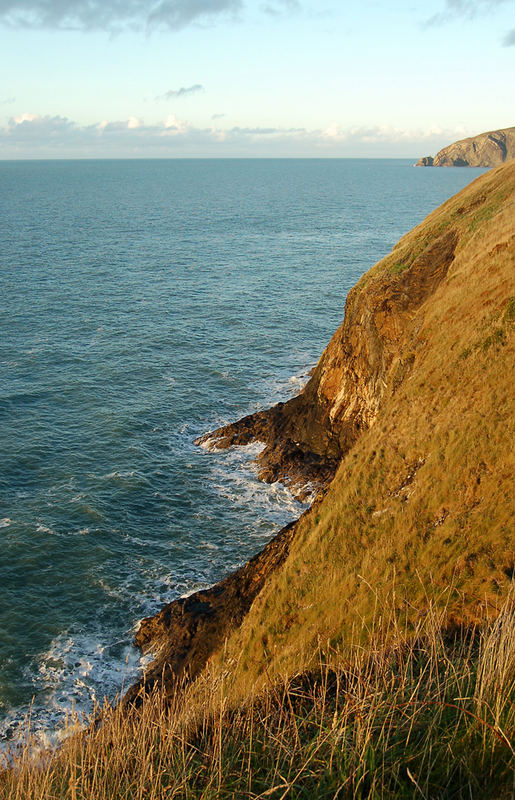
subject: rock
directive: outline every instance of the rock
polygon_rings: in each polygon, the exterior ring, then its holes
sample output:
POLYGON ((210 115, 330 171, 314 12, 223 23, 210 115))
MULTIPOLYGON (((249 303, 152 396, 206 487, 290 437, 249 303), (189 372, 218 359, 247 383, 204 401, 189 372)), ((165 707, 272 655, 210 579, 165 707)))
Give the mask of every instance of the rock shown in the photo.
POLYGON ((197 439, 197 445, 209 441, 213 449, 224 449, 234 445, 246 445, 256 440, 267 445, 258 458, 261 478, 267 482, 282 481, 300 497, 308 482, 315 488, 327 485, 333 477, 342 458, 354 443, 361 432, 372 424, 379 410, 393 361, 396 356, 407 325, 415 311, 433 293, 452 263, 457 242, 456 232, 451 228, 429 243, 405 270, 368 281, 365 288, 360 283, 349 292, 346 304, 344 321, 329 343, 304 390, 286 403, 280 403, 267 410, 255 413, 197 439))
POLYGON ((242 621, 253 601, 272 572, 278 568, 286 558, 298 521, 286 526, 256 555, 240 568, 213 586, 169 603, 155 615, 142 620, 134 642, 144 653, 151 652, 155 658, 141 678, 128 691, 122 701, 123 706, 139 706, 145 696, 158 684, 164 686, 169 694, 173 693, 176 687, 196 678, 205 666, 210 656, 222 646, 225 639, 242 621))
POLYGON ((440 150, 433 159, 429 156, 419 159, 415 166, 459 166, 482 167, 495 167, 515 157, 515 126, 485 133, 458 141, 440 150))

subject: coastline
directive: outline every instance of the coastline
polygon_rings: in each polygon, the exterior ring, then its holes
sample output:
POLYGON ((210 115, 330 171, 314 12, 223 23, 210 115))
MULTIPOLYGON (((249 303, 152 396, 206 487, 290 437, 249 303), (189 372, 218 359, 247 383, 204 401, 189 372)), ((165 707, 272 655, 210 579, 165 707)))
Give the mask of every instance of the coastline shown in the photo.
POLYGON ((312 509, 308 509, 299 519, 283 527, 266 546, 238 569, 210 587, 193 593, 187 597, 179 598, 166 605, 156 614, 141 620, 135 639, 135 644, 144 654, 152 657, 152 661, 142 675, 130 688, 122 699, 122 706, 139 706, 147 696, 159 685, 168 694, 198 677, 209 659, 222 646, 224 641, 241 623, 252 603, 273 571, 279 568, 287 557, 300 520, 312 509))
MULTIPOLYGON (((142 623, 135 642, 144 652, 156 654, 153 663, 124 699, 124 704, 136 704, 159 683, 168 691, 196 678, 213 655, 243 625, 256 600, 257 615, 263 603, 260 596, 269 594, 287 559, 303 521, 316 542, 319 511, 325 512, 324 498, 335 495, 334 476, 347 455, 372 429, 386 406, 392 412, 401 396, 406 393, 418 364, 424 364, 428 338, 420 335, 438 297, 445 295, 456 271, 454 262, 460 259, 464 241, 468 243, 488 196, 480 191, 485 183, 490 185, 490 192, 503 191, 503 166, 474 181, 470 186, 435 210, 426 220, 401 239, 389 254, 364 275, 347 296, 344 320, 325 349, 306 386, 297 396, 199 437, 195 442, 214 451, 259 441, 266 445, 258 457, 259 477, 267 483, 278 480, 299 493, 309 480, 319 490, 314 503, 299 519, 282 529, 261 552, 214 586, 169 604, 142 623)), ((415 457, 401 456, 398 487, 387 496, 407 503, 419 472, 424 473, 427 459, 419 454, 415 457)), ((468 624, 480 615, 472 594, 468 609, 460 612, 468 624)), ((433 525, 440 526, 450 514, 446 508, 433 525)), ((381 509, 373 514, 374 525, 383 525, 381 509)), ((496 246, 487 257, 491 258, 506 246, 496 246)), ((365 507, 370 514, 375 505, 365 507)))

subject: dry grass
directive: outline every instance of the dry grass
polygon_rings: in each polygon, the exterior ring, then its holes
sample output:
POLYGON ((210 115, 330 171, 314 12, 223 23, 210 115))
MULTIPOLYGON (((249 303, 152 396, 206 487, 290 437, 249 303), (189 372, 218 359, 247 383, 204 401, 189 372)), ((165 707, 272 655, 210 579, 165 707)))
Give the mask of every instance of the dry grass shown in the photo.
POLYGON ((356 642, 345 659, 336 653, 331 667, 322 659, 312 670, 272 684, 239 705, 228 704, 223 675, 208 675, 171 705, 155 694, 139 711, 127 715, 105 707, 101 723, 69 738, 59 752, 35 759, 29 745, 16 758, 14 767, 0 775, 1 800, 159 800, 163 798, 315 798, 500 798, 514 792, 515 740, 515 620, 513 598, 508 599, 496 622, 475 633, 445 634, 441 626, 444 618, 434 609, 421 619, 412 637, 402 635, 403 622, 390 613, 388 621, 377 619, 373 646, 365 650, 356 642))

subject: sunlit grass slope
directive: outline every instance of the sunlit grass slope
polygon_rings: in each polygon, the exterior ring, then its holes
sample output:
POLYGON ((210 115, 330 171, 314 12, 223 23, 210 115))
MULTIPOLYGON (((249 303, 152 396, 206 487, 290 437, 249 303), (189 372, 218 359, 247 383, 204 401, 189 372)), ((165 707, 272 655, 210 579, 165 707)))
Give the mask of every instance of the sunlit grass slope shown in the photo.
POLYGON ((480 635, 442 637, 442 617, 434 609, 418 621, 412 636, 407 637, 390 614, 385 628, 377 617, 375 644, 365 650, 350 642, 349 656, 333 667, 324 662, 320 652, 312 670, 270 684, 258 694, 251 693, 238 705, 227 701, 225 674, 207 674, 184 694, 177 694, 171 704, 155 693, 138 712, 104 710, 103 724, 71 737, 56 755, 35 762, 29 748, 17 759, 16 768, 0 775, 0 800, 139 800, 231 798, 237 800, 301 798, 321 800, 339 798, 417 798, 457 800, 509 800, 515 790, 514 778, 515 690, 515 625, 512 597, 493 624, 484 626, 480 635), (394 629, 398 635, 395 647, 385 643, 394 629))
POLYGON ((446 609, 446 625, 470 624, 485 615, 495 617, 513 579, 515 567, 515 545, 513 495, 513 327, 515 319, 515 161, 485 174, 434 212, 399 242, 392 252, 361 279, 350 302, 355 303, 360 292, 373 292, 375 283, 406 270, 429 244, 449 229, 458 235, 455 258, 444 280, 410 320, 396 359, 386 375, 378 415, 345 457, 326 494, 301 523, 287 562, 261 592, 239 631, 231 638, 226 652, 233 661, 236 685, 241 691, 272 674, 287 674, 308 665, 317 647, 344 647, 353 628, 362 630, 365 642, 373 619, 393 592, 398 615, 405 618, 408 630, 433 602, 446 609))

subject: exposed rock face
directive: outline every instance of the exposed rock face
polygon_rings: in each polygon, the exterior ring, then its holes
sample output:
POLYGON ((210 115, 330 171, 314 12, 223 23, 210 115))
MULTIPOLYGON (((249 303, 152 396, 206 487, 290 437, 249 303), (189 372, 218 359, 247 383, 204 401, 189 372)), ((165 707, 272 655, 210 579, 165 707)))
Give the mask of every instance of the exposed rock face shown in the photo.
POLYGON ((429 156, 420 158, 415 166, 454 166, 493 167, 498 166, 510 159, 515 157, 515 127, 511 127, 481 134, 477 136, 461 140, 444 148, 433 158, 429 156))
POLYGON ((424 157, 421 157, 415 166, 422 166, 426 167, 435 165, 434 164, 434 160, 432 156, 428 156, 424 157))
POLYGON ((411 264, 396 274, 370 280, 364 290, 360 283, 348 294, 344 321, 325 350, 310 380, 301 394, 268 410, 256 413, 206 435, 197 441, 221 449, 236 445, 244 445, 256 440, 266 443, 266 447, 259 457, 260 477, 267 482, 284 481, 299 495, 303 495, 306 481, 323 486, 330 481, 342 457, 353 444, 361 431, 373 423, 381 403, 389 372, 409 321, 419 307, 441 282, 454 258, 457 236, 454 230, 448 230, 425 248, 411 264))
POLYGON ((172 692, 178 682, 194 679, 201 672, 209 657, 221 647, 226 637, 239 625, 270 574, 279 567, 286 558, 295 529, 296 523, 291 523, 281 530, 264 549, 235 572, 208 589, 199 591, 185 598, 181 598, 167 605, 154 616, 143 619, 135 639, 135 644, 145 652, 151 651, 156 657, 143 676, 125 695, 124 704, 139 704, 143 695, 151 691, 156 684, 162 682, 172 692))

